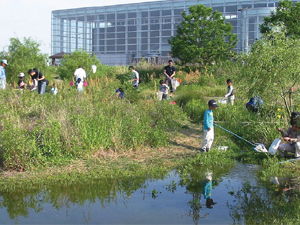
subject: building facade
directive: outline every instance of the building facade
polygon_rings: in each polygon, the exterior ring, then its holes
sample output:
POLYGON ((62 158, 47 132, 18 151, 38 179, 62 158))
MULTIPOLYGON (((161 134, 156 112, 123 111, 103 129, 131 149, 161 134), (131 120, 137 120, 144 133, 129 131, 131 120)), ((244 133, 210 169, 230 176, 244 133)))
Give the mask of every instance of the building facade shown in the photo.
POLYGON ((94 54, 100 59, 103 64, 114 65, 121 64, 126 65, 137 62, 143 58, 153 62, 160 63, 164 62, 170 58, 170 46, 167 42, 171 36, 176 35, 176 30, 182 19, 181 12, 188 11, 189 6, 200 4, 210 7, 223 13, 227 22, 231 23, 233 27, 233 32, 237 34, 239 41, 236 47, 235 51, 247 51, 252 43, 260 36, 259 25, 268 14, 278 6, 278 1, 272 0, 167 0, 161 1, 126 4, 110 6, 91 7, 61 10, 52 11, 52 55, 61 52, 66 52, 70 53, 76 50, 81 49, 94 54))

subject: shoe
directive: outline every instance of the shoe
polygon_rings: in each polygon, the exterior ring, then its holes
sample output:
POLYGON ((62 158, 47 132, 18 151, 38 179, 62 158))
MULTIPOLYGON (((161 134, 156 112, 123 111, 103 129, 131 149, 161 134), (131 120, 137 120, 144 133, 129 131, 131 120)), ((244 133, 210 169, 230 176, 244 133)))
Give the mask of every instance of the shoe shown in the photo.
POLYGON ((201 147, 200 152, 205 153, 206 151, 206 149, 202 148, 201 147))
POLYGON ((206 151, 207 152, 209 152, 211 150, 207 148, 206 151))

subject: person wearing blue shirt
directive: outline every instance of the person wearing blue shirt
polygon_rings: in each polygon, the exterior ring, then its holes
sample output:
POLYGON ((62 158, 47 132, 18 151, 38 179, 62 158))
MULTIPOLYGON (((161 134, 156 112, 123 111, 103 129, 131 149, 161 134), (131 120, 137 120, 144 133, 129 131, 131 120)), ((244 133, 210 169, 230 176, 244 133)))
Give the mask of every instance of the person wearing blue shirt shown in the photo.
POLYGON ((214 99, 210 99, 208 103, 209 109, 206 110, 204 114, 203 129, 204 133, 202 146, 201 151, 202 152, 208 152, 211 148, 214 138, 214 128, 213 121, 214 123, 213 110, 217 107, 219 107, 214 99))
POLYGON ((3 59, 1 60, 0 73, 0 89, 5 89, 6 87, 6 73, 5 66, 8 65, 7 60, 3 59))

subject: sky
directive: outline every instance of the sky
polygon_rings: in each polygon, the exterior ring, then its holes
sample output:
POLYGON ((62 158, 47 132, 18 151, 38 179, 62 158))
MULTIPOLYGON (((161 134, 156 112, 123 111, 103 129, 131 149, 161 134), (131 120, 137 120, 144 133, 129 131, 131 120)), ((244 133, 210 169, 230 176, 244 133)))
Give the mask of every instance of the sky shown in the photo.
POLYGON ((10 38, 18 38, 21 40, 25 37, 30 37, 41 44, 40 49, 42 53, 50 54, 51 40, 51 12, 55 10, 86 7, 100 6, 133 3, 141 2, 158 1, 156 0, 111 0, 108 2, 101 0, 0 0, 0 51, 7 51, 10 43, 10 38))

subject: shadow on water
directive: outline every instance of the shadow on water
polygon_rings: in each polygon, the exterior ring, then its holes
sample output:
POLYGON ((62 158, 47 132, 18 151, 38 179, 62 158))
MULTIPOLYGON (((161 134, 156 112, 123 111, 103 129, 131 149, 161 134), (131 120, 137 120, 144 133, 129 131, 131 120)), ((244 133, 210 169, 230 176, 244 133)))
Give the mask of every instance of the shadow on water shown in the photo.
POLYGON ((147 176, 128 179, 117 178, 94 180, 88 183, 76 182, 72 185, 54 184, 42 190, 38 189, 27 192, 21 190, 0 193, 0 224, 15 223, 34 223, 47 224, 51 223, 92 224, 147 224, 151 223, 168 224, 255 224, 281 222, 288 218, 298 218, 299 199, 299 181, 279 178, 269 187, 262 186, 256 179, 256 173, 259 167, 238 163, 233 166, 209 168, 196 167, 188 173, 173 171, 166 175, 151 177, 147 176))

